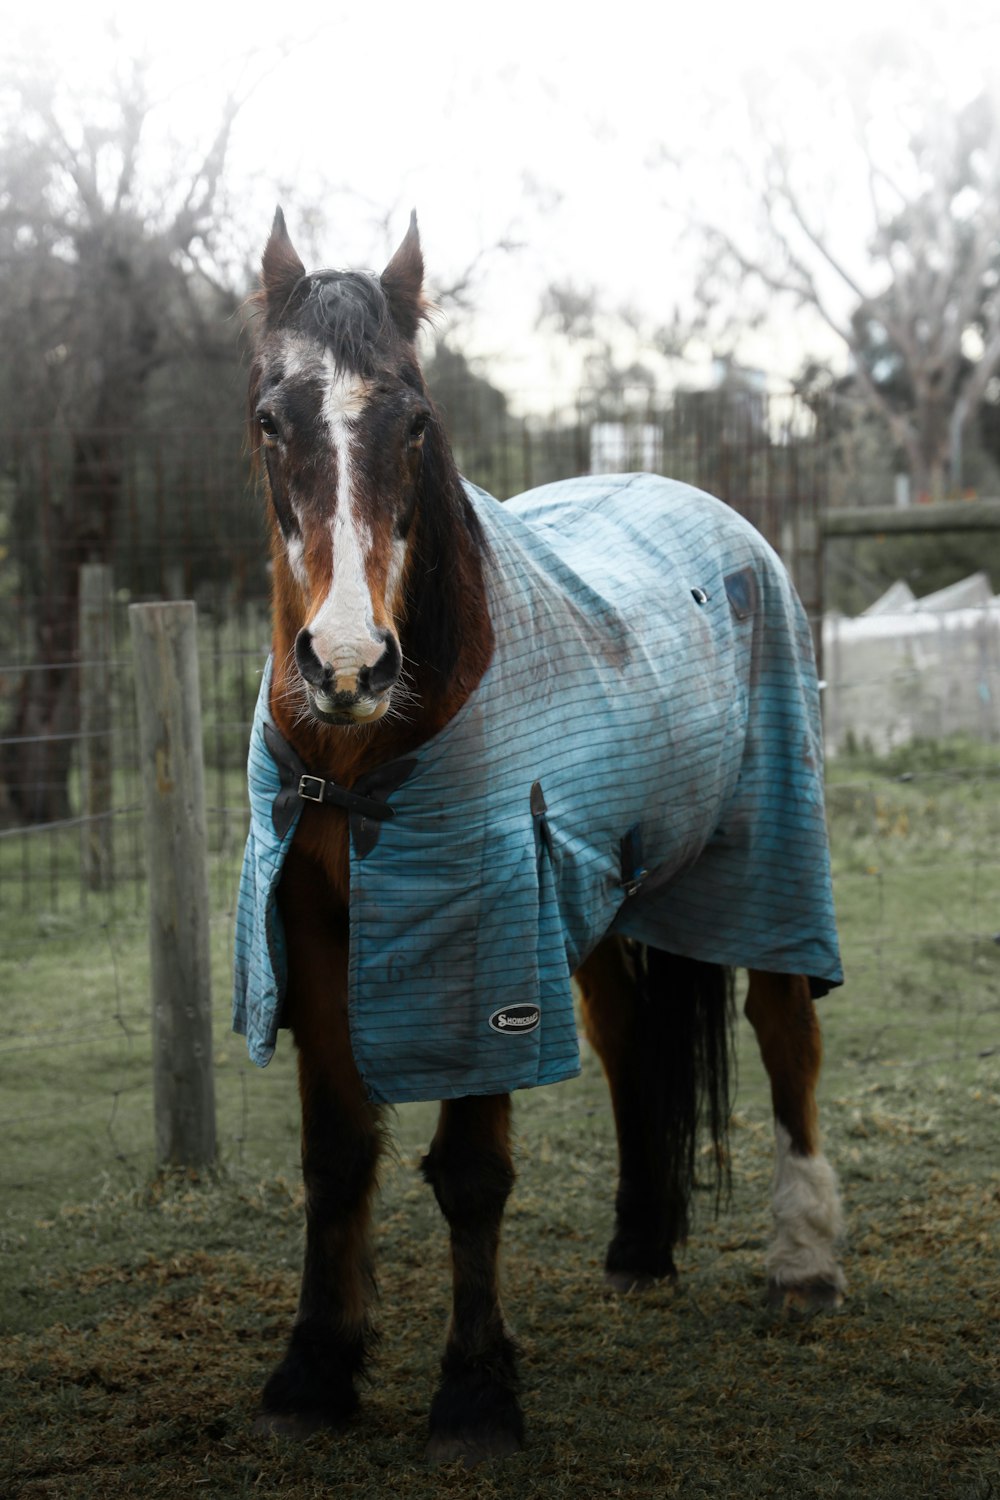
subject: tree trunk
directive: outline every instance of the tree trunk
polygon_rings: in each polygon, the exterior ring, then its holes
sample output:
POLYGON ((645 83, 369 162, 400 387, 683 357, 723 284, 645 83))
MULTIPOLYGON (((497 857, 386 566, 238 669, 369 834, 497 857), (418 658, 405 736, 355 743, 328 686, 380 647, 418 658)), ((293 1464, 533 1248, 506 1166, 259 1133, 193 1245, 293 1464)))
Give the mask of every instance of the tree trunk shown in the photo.
POLYGON ((19 820, 33 824, 58 821, 71 815, 69 780, 79 727, 78 679, 78 626, 79 568, 85 562, 109 562, 117 501, 122 482, 121 439, 113 433, 78 433, 74 438, 65 503, 50 514, 44 504, 38 508, 41 574, 37 581, 33 660, 17 687, 17 710, 0 766, 10 808, 19 820))
POLYGON ((947 492, 951 433, 950 428, 950 403, 930 390, 917 405, 916 419, 919 456, 919 468, 912 476, 917 499, 937 502, 945 500, 947 492))

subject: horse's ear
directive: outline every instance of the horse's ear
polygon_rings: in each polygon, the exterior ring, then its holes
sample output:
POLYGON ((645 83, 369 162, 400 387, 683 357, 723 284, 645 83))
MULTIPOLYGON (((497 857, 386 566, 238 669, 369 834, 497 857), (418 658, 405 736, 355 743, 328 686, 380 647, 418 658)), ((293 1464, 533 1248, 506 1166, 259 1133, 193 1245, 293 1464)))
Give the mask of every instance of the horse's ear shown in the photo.
POLYGON ((421 320, 427 314, 428 306, 423 294, 424 265, 415 210, 412 211, 406 235, 383 272, 380 279, 394 322, 406 339, 413 341, 421 320))
POLYGON ((277 207, 269 238, 264 251, 262 261, 261 281, 269 322, 276 322, 285 308, 296 285, 305 275, 305 269, 292 244, 288 234, 282 210, 277 207))

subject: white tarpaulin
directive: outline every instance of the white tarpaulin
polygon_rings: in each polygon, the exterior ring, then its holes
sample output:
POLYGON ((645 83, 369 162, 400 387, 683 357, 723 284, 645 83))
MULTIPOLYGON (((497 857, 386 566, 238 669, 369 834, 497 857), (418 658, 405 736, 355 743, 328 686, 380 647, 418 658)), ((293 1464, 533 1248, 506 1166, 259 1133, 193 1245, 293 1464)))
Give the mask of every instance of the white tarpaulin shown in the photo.
POLYGON ((906 583, 896 583, 859 617, 826 616, 823 629, 825 691, 824 720, 827 754, 834 754, 851 742, 883 752, 917 738, 936 738, 960 732, 986 740, 1000 740, 1000 596, 993 596, 987 574, 979 573, 930 595, 916 600, 906 583))

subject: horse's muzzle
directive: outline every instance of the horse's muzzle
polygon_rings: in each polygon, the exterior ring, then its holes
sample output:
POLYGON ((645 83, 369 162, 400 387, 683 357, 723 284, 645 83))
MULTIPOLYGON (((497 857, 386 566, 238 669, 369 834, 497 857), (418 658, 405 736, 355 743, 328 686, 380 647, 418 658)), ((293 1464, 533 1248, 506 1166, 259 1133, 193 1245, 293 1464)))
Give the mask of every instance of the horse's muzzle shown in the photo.
POLYGON ((372 666, 363 665, 355 672, 336 672, 331 663, 321 661, 314 648, 312 635, 308 628, 302 628, 295 639, 295 661, 306 686, 310 709, 317 718, 326 723, 344 725, 375 722, 388 709, 389 697, 400 676, 402 665, 401 651, 395 636, 385 628, 378 631, 384 642, 384 651, 372 666))

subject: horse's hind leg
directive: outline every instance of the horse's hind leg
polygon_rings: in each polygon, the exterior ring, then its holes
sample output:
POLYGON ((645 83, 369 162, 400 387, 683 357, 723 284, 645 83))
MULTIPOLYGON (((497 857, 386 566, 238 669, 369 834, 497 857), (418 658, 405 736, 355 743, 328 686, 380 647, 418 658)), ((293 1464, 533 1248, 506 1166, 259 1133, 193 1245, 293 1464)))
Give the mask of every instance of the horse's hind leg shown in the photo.
POLYGON ((301 868, 291 851, 282 888, 289 957, 287 1016, 297 1043, 302 1120, 302 1162, 305 1191, 306 1240, 299 1306, 286 1354, 265 1385, 257 1429, 299 1438, 322 1426, 341 1426, 358 1408, 357 1381, 363 1375, 370 1337, 369 1306, 373 1293, 372 1255, 369 1238, 370 1208, 381 1139, 377 1109, 368 1102, 351 1053, 347 1020, 347 938, 330 909, 322 909, 323 879, 318 871, 301 868))
POLYGON ((820 1030, 807 978, 751 971, 745 1012, 754 1028, 771 1085, 777 1154, 772 1201, 775 1231, 767 1259, 770 1305, 795 1311, 812 1311, 840 1305, 846 1284, 835 1250, 843 1228, 835 1173, 820 1149, 816 1088, 823 1056, 820 1030))
POLYGON ((677 1273, 672 1252, 687 1234, 689 1200, 694 1184, 697 1134, 700 1116, 706 1113, 719 1158, 728 1119, 729 986, 725 970, 611 938, 602 942, 576 973, 586 1033, 601 1061, 609 1084, 617 1134, 619 1164, 615 1225, 605 1262, 606 1281, 616 1290, 625 1291, 677 1273))
POLYGON ((512 1454, 523 1446, 523 1421, 518 1402, 515 1348, 505 1326, 499 1296, 498 1259, 502 1215, 515 1177, 510 1150, 510 1101, 507 1095, 450 1100, 442 1105, 438 1127, 422 1168, 450 1228, 453 1281, 453 1310, 438 1388, 430 1412, 427 1457, 437 1462, 460 1458, 470 1467, 484 1459, 512 1454))

